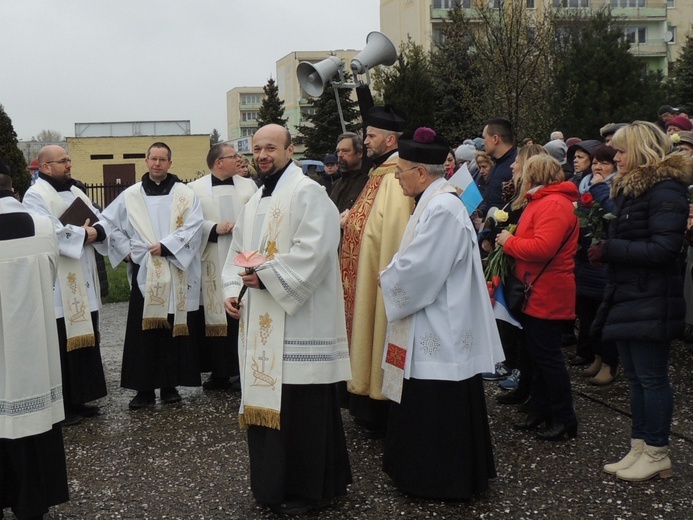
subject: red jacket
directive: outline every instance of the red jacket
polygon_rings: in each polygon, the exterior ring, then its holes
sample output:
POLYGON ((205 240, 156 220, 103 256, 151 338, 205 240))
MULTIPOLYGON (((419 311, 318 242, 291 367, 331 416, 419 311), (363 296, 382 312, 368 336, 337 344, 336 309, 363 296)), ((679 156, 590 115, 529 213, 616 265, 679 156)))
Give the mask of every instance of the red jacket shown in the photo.
POLYGON ((537 318, 556 320, 573 319, 575 315, 575 303, 576 287, 574 275, 574 257, 578 248, 579 227, 573 204, 578 198, 578 190, 574 183, 562 182, 540 188, 536 193, 526 195, 529 201, 521 217, 514 235, 508 238, 503 247, 505 253, 515 258, 515 274, 520 280, 532 282, 546 264, 550 262, 533 287, 524 313, 537 318), (562 246, 567 237, 571 237, 562 246))

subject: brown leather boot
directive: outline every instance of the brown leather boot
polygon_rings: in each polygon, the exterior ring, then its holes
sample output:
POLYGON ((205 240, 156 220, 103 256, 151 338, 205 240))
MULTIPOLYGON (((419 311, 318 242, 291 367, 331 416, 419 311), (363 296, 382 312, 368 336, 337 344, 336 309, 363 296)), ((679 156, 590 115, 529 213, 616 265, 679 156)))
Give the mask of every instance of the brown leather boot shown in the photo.
POLYGON ((602 364, 602 359, 600 355, 596 355, 594 360, 592 364, 581 372, 581 376, 586 377, 595 377, 599 372, 601 368, 602 364))
POLYGON ((612 383, 617 379, 621 372, 618 369, 614 370, 608 365, 603 362, 601 368, 597 375, 589 380, 589 383, 599 386, 603 386, 608 385, 612 383))

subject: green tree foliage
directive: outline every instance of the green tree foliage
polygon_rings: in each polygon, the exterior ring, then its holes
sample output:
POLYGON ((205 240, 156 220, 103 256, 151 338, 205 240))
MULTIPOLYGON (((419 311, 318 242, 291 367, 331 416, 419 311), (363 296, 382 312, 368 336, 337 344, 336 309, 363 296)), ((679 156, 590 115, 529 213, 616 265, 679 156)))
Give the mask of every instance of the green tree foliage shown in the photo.
MULTIPOLYGON (((310 99, 311 110, 302 119, 311 124, 301 124, 298 128, 300 138, 305 146, 305 157, 318 160, 322 160, 324 156, 335 151, 338 137, 342 132, 342 128, 333 87, 328 85, 320 97, 310 99)), ((359 126, 359 115, 357 103, 351 96, 353 90, 340 88, 338 92, 347 131, 358 132, 359 126)), ((350 77, 347 73, 344 80, 349 81, 350 77)))
POLYGON ((446 138, 453 148, 465 139, 478 135, 488 117, 492 107, 486 105, 485 94, 486 90, 480 68, 469 50, 473 41, 471 33, 467 30, 469 22, 462 9, 458 7, 451 10, 445 24, 443 25, 441 42, 436 45, 431 54, 431 66, 433 82, 433 96, 435 121, 434 128, 446 138))
POLYGON ((279 98, 278 87, 274 79, 270 77, 267 83, 263 88, 265 95, 258 112, 257 124, 259 128, 268 124, 277 124, 285 127, 289 118, 283 118, 284 112, 284 101, 279 98))
POLYGON ((629 44, 623 40, 622 28, 608 11, 603 10, 596 13, 582 24, 579 31, 571 38, 565 54, 554 66, 554 92, 550 99, 552 112, 561 123, 564 134, 588 139, 599 138, 599 128, 608 122, 627 122, 639 119, 649 120, 653 118, 659 105, 662 92, 661 75, 645 71, 643 62, 629 52, 629 44))
POLYGON ((210 134, 210 147, 221 142, 222 141, 221 136, 217 129, 215 127, 210 134))
POLYGON ((18 194, 23 195, 30 185, 30 178, 27 169, 27 164, 23 154, 18 147, 18 142, 16 133, 13 127, 11 119, 5 111, 3 106, 0 104, 0 156, 8 166, 10 170, 14 189, 18 194))
POLYGON ((689 35, 680 55, 674 63, 673 70, 668 79, 667 88, 669 95, 666 101, 674 106, 681 106, 685 107, 690 111, 693 107, 693 36, 689 35))
POLYGON ((434 98, 435 91, 434 86, 433 73, 429 57, 422 47, 410 39, 400 45, 397 61, 392 67, 376 69, 373 73, 375 90, 381 93, 384 104, 391 104, 404 112, 407 117, 405 130, 412 131, 421 126, 435 127, 434 113, 435 109, 434 98))

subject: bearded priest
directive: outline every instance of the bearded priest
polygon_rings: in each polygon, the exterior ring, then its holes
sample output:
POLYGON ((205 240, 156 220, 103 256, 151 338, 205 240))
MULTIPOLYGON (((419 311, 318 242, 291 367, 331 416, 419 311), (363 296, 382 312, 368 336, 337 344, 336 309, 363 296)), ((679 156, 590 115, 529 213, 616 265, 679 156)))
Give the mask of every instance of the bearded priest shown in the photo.
POLYGON ((383 363, 383 394, 393 401, 387 425, 383 468, 402 492, 431 499, 461 500, 488 489, 490 479, 496 476, 481 373, 492 369, 504 357, 485 282, 474 229, 464 205, 444 176, 444 165, 450 147, 432 129, 423 127, 400 139, 396 176, 405 196, 415 199, 416 207, 407 225, 398 251, 380 276, 388 326, 383 363))
POLYGON ((239 423, 248 429, 251 489, 257 503, 282 514, 297 514, 327 506, 336 496, 345 495, 351 474, 342 420, 337 398, 337 382, 351 378, 340 275, 337 253, 340 236, 338 211, 321 186, 305 175, 291 160, 294 149, 288 129, 269 123, 253 135, 253 154, 263 185, 250 199, 241 212, 234 230, 230 253, 222 274, 227 313, 239 320, 239 358, 242 393, 239 423), (258 265, 248 265, 256 257, 267 261, 258 265), (243 286, 248 288, 245 300, 243 286))

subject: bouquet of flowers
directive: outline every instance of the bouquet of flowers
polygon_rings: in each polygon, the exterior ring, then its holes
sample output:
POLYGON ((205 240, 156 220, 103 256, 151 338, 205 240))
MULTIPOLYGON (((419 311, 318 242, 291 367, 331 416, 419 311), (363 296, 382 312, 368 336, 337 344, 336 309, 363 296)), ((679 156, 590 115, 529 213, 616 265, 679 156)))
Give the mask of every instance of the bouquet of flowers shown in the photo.
MULTIPOLYGON (((485 277, 487 282, 487 287, 493 304, 495 292, 501 284, 505 281, 507 277, 512 271, 514 267, 514 260, 503 252, 503 247, 497 244, 493 251, 487 257, 485 277)), ((517 226, 516 224, 511 224, 504 229, 513 234, 517 226)))
POLYGON ((583 193, 576 204, 575 213, 578 216, 580 227, 586 229, 585 237, 590 238, 592 245, 600 242, 606 238, 607 232, 605 221, 616 218, 616 216, 607 212, 600 202, 595 200, 591 193, 583 193))

